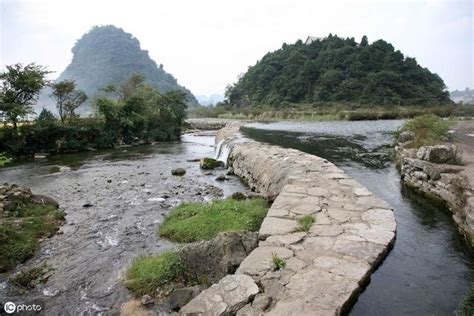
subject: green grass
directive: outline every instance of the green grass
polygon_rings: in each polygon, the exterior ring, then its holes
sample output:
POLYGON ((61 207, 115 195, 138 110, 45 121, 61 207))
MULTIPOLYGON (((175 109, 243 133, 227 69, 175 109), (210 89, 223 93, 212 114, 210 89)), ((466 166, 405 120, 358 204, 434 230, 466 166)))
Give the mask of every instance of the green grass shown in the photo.
POLYGON ((18 206, 7 213, 4 213, 1 219, 0 230, 0 272, 4 272, 12 268, 17 264, 24 261, 34 255, 35 252, 38 247, 40 239, 52 236, 58 229, 64 219, 64 212, 51 205, 43 205, 27 203, 18 206))
POLYGON ((9 279, 11 283, 19 287, 27 289, 32 288, 37 284, 43 281, 42 278, 44 274, 51 270, 49 266, 45 264, 40 264, 42 265, 35 266, 23 271, 19 272, 9 279))
POLYGON ((169 251, 165 251, 160 254, 155 256, 139 257, 135 259, 126 274, 125 286, 136 295, 139 296, 146 294, 154 295, 157 289, 165 285, 172 283, 177 283, 186 284, 187 280, 187 269, 184 265, 182 260, 175 252, 169 251))
POLYGON ((162 236, 178 242, 191 242, 201 240, 209 240, 215 237, 219 232, 244 230, 251 231, 257 231, 266 215, 268 208, 266 200, 260 198, 256 199, 238 200, 229 198, 222 200, 218 200, 207 203, 183 203, 179 205, 172 210, 159 229, 159 234, 162 236))
POLYGON ((463 299, 460 303, 457 310, 456 315, 461 316, 469 316, 474 315, 474 284, 472 284, 470 288, 467 292, 463 299))
POLYGON ((400 132, 406 131, 410 131, 415 134, 415 138, 410 147, 418 148, 422 146, 439 144, 446 138, 448 137, 448 132, 450 124, 446 121, 437 116, 430 114, 426 114, 412 119, 406 122, 401 129, 400 132))
POLYGON ((314 217, 310 215, 306 215, 298 219, 298 225, 297 230, 300 231, 305 231, 305 232, 309 231, 311 227, 315 221, 314 217))
POLYGON ((273 253, 272 255, 272 259, 274 266, 274 271, 281 270, 285 268, 286 264, 286 262, 276 254, 273 253))

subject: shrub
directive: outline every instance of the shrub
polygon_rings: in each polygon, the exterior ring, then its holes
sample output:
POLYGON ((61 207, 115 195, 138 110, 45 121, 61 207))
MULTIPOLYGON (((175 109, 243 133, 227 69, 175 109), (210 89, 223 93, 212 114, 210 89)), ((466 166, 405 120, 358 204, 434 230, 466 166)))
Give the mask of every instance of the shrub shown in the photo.
POLYGON ((2 167, 6 164, 12 161, 11 160, 11 159, 7 157, 5 153, 0 153, 0 167, 2 167))
POLYGON ((432 145, 440 143, 444 138, 448 136, 449 123, 436 116, 432 114, 426 114, 412 119, 406 122, 400 131, 411 131, 415 134, 415 138, 412 144, 413 147, 418 148, 422 146, 428 145, 432 145))
POLYGON ((219 232, 244 230, 257 231, 266 215, 268 208, 266 200, 260 198, 256 199, 238 200, 228 198, 223 200, 218 200, 207 203, 183 203, 179 205, 172 210, 159 229, 159 234, 172 240, 180 242, 191 242, 201 240, 209 240, 215 237, 219 232))
POLYGON ((183 263, 182 259, 174 252, 170 251, 165 251, 158 255, 154 256, 149 256, 136 258, 128 270, 126 274, 125 286, 137 296, 156 293, 157 289, 165 285, 176 282, 181 283, 187 283, 187 270, 183 263))
POLYGON ((300 231, 304 231, 308 232, 315 220, 313 216, 307 215, 298 219, 298 225, 297 230, 300 231))

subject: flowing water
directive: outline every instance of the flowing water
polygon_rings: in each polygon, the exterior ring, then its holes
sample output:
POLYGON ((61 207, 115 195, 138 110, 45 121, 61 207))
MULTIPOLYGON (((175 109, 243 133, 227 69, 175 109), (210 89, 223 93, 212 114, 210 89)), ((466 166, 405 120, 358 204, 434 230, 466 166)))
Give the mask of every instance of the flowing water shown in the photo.
POLYGON ((172 207, 182 201, 205 201, 246 189, 237 177, 232 177, 226 182, 215 182, 216 176, 224 171, 203 172, 199 168, 199 162, 189 160, 214 155, 214 144, 215 132, 183 135, 181 142, 132 147, 101 151, 52 156, 46 160, 25 162, 0 170, 0 182, 16 183, 30 187, 34 193, 54 197, 67 212, 66 222, 61 229, 62 233, 44 241, 36 256, 18 268, 33 266, 46 261, 54 270, 47 283, 25 293, 19 292, 7 282, 8 275, 0 275, 0 302, 11 301, 15 303, 40 304, 47 315, 88 315, 101 313, 112 314, 118 312, 121 304, 129 299, 130 295, 121 282, 124 270, 137 255, 157 253, 174 245, 170 242, 156 236, 156 228, 172 207), (171 176, 171 168, 183 167, 188 171, 184 177, 171 176), (51 166, 61 166, 62 172, 50 173, 51 166))
POLYGON ((391 204, 397 221, 397 237, 393 248, 384 261, 372 276, 369 284, 351 310, 350 315, 453 315, 459 302, 474 279, 474 257, 459 233, 448 210, 416 195, 401 185, 399 174, 392 161, 390 148, 393 141, 392 134, 404 121, 391 120, 385 121, 330 122, 281 122, 248 124, 243 130, 244 136, 260 141, 298 149, 327 159, 340 167, 375 194, 391 204))

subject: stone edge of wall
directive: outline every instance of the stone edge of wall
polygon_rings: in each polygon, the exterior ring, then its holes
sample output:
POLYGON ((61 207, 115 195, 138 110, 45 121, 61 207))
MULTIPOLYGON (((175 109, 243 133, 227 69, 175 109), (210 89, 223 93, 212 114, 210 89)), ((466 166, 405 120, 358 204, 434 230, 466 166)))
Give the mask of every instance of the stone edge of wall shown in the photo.
MULTIPOLYGON (((443 163, 433 163, 419 158, 418 150, 414 149, 404 148, 403 144, 399 144, 395 147, 397 166, 400 171, 401 178, 403 184, 417 192, 422 194, 429 198, 439 201, 446 205, 451 212, 454 220, 461 234, 463 234, 470 245, 474 247, 474 192, 469 187, 469 180, 463 175, 464 167, 462 166, 443 163)), ((435 146, 424 146, 426 148, 435 146)))
POLYGON ((378 198, 336 166, 324 159, 295 150, 260 143, 236 141, 241 124, 233 123, 218 131, 215 144, 230 146, 229 164, 237 175, 246 180, 252 189, 261 193, 276 195, 275 199, 259 231, 260 243, 241 264, 235 274, 238 278, 228 275, 217 284, 204 291, 181 309, 180 314, 214 314, 235 313, 239 315, 317 315, 340 314, 348 311, 378 265, 384 258, 395 240, 396 224, 392 209, 386 202, 378 198), (309 215, 316 219, 309 231, 298 230, 298 219, 309 215), (273 260, 275 256, 285 261, 285 268, 275 271, 273 260), (258 286, 258 292, 248 281, 258 286))

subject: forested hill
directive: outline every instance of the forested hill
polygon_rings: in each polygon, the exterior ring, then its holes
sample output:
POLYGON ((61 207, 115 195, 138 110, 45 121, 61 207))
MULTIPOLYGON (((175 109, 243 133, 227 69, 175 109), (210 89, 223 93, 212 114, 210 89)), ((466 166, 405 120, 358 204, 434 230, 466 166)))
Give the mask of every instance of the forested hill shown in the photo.
POLYGON ((190 91, 179 85, 174 77, 163 69, 163 65, 157 65, 150 57, 147 51, 141 50, 139 41, 130 34, 114 26, 109 25, 107 26, 97 26, 80 38, 72 49, 73 57, 72 61, 57 80, 71 79, 76 80, 78 88, 84 90, 90 98, 94 96, 98 90, 111 83, 121 83, 135 73, 141 73, 146 77, 146 81, 163 92, 174 90, 183 90, 187 95, 188 104, 197 104, 197 101, 190 91))
POLYGON ((300 40, 291 45, 285 44, 277 51, 268 53, 245 73, 235 84, 227 89, 226 96, 229 102, 236 106, 259 104, 281 104, 282 102, 305 103, 332 101, 384 105, 422 105, 446 103, 450 102, 443 80, 439 76, 420 66, 414 58, 406 57, 390 44, 380 39, 370 44, 365 35, 359 44, 352 38, 341 38, 330 34, 328 37, 305 44, 300 40))

